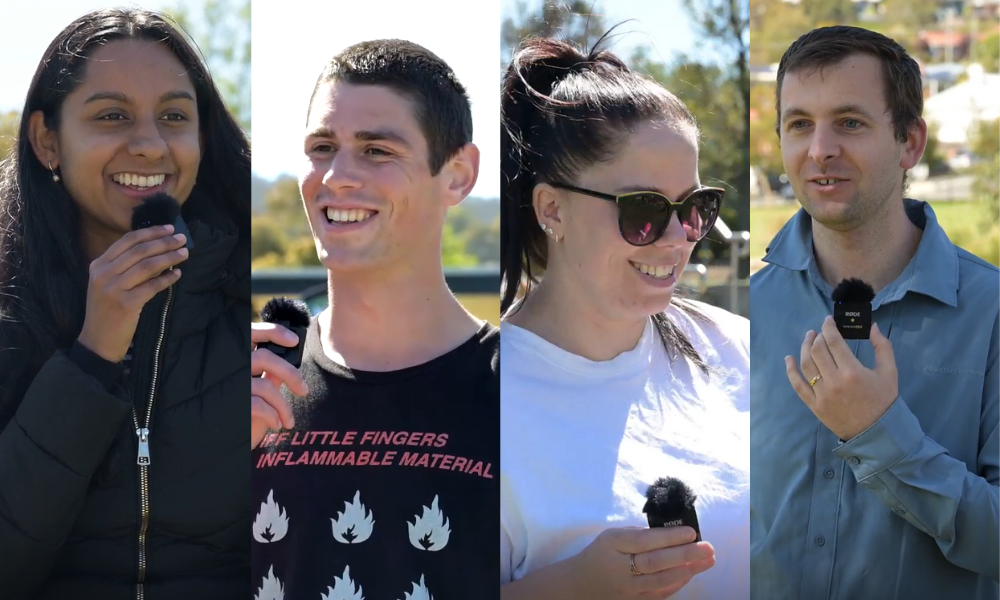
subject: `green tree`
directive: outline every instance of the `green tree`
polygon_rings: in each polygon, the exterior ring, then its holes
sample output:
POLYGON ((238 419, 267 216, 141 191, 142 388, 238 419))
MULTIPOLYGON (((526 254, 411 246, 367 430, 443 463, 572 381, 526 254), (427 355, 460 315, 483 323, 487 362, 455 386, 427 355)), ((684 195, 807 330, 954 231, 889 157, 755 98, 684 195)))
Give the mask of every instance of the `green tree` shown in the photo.
POLYGON ((726 145, 715 149, 710 158, 718 159, 727 170, 737 166, 734 178, 729 181, 737 201, 737 219, 733 225, 740 230, 749 231, 750 127, 750 89, 748 59, 748 15, 743 9, 744 3, 737 0, 684 0, 685 9, 707 43, 716 48, 723 57, 722 65, 732 64, 732 67, 699 65, 693 60, 683 69, 701 73, 714 72, 711 78, 704 80, 707 85, 702 89, 700 101, 714 100, 719 107, 708 132, 713 139, 704 138, 711 144, 726 145), (736 137, 735 152, 729 151, 736 137))
POLYGON ((254 216, 251 220, 251 260, 253 261, 268 254, 283 255, 287 243, 284 232, 270 219, 266 216, 254 216))
POLYGON ((975 59, 982 63, 985 71, 989 73, 995 73, 1000 72, 1000 33, 994 33, 981 38, 975 44, 975 59))
POLYGON ((756 0, 750 5, 749 26, 750 50, 749 63, 755 65, 769 65, 779 62, 780 58, 795 39, 816 25, 803 10, 801 5, 787 3, 782 0, 756 0))
POLYGON ((180 4, 164 11, 173 18, 198 46, 229 109, 248 136, 251 130, 250 92, 251 74, 251 0, 205 0, 203 13, 195 19, 191 9, 184 0, 180 0, 180 4))
POLYGON ((495 263, 499 261, 501 246, 501 220, 499 216, 487 227, 477 223, 464 236, 465 247, 470 254, 476 257, 478 264, 485 264, 495 263))
POLYGON ((284 257, 285 266, 321 266, 317 249, 314 239, 310 236, 308 237, 300 237, 290 242, 287 247, 284 257))
POLYGON ((288 239, 312 235, 301 198, 297 179, 290 177, 281 177, 274 182, 264 197, 264 215, 283 230, 288 239))
POLYGON ((929 173, 932 176, 941 174, 948 170, 947 162, 942 155, 938 138, 940 126, 935 120, 928 123, 928 134, 925 149, 923 154, 922 161, 927 164, 929 173))
POLYGON ((756 84, 751 88, 751 105, 750 124, 751 128, 749 152, 751 164, 759 167, 769 174, 779 174, 784 172, 784 168, 779 140, 775 127, 776 121, 776 111, 773 85, 756 84))
POLYGON ((14 146, 16 141, 19 123, 19 111, 11 111, 6 113, 0 113, 0 160, 6 158, 14 146))
POLYGON ((986 203, 988 209, 982 220, 982 230, 987 231, 1000 221, 1000 182, 998 182, 998 173, 1000 173, 1000 120, 980 122, 971 141, 971 149, 973 153, 979 160, 973 169, 974 178, 972 191, 974 199, 986 203))
POLYGON ((450 223, 446 222, 444 226, 442 241, 442 263, 444 267, 450 267, 473 266, 477 264, 476 257, 468 253, 462 241, 455 233, 450 223))

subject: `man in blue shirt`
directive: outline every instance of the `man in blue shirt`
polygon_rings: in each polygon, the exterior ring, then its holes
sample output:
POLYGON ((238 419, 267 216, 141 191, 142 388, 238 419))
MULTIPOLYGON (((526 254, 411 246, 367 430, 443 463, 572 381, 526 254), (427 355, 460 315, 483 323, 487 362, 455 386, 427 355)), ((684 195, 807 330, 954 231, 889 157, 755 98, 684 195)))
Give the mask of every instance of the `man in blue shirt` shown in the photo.
POLYGON ((752 600, 998 599, 1000 571, 1000 443, 998 439, 998 332, 1000 328, 1000 278, 997 268, 951 244, 928 204, 903 198, 906 171, 918 163, 927 142, 919 67, 900 45, 882 35, 859 28, 838 26, 814 30, 799 38, 782 57, 777 78, 777 126, 785 169, 802 208, 772 240, 762 269, 751 280, 751 538, 752 600), (858 277, 875 287, 871 340, 844 340, 833 323, 831 292, 845 278, 858 277))

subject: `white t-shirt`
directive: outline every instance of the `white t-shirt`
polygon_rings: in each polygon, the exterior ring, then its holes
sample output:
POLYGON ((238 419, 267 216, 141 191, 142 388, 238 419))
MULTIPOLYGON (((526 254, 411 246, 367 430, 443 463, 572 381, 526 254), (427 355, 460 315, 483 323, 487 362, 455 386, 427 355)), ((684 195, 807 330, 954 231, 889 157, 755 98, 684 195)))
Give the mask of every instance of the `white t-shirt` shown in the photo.
POLYGON ((679 477, 697 494, 696 509, 703 539, 715 547, 717 565, 694 578, 675 598, 725 600, 749 597, 749 467, 749 415, 745 383, 749 375, 749 320, 703 303, 691 303, 713 322, 700 321, 673 306, 667 312, 706 362, 719 371, 710 379, 682 356, 671 362, 651 319, 637 347, 609 361, 595 362, 567 352, 526 330, 505 322, 501 327, 501 584, 520 579, 530 572, 578 554, 605 528, 648 527, 643 510, 647 488, 660 477, 679 477))

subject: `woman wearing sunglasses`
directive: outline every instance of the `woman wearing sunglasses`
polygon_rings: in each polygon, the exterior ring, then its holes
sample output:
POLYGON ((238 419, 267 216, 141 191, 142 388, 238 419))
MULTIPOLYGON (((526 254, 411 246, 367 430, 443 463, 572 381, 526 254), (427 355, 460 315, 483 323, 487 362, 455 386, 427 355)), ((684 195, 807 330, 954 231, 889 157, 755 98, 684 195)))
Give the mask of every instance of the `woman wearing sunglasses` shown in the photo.
POLYGON ((502 95, 502 268, 505 288, 502 302, 501 595, 502 599, 735 598, 749 590, 749 426, 743 382, 749 373, 749 321, 710 305, 676 298, 673 291, 696 243, 710 233, 718 214, 724 191, 698 183, 698 127, 685 105, 662 86, 628 69, 619 58, 597 46, 586 55, 564 42, 533 38, 518 50, 504 77, 502 95), (649 528, 643 511, 649 486, 662 477, 677 477, 694 490, 702 543, 690 527, 649 528))

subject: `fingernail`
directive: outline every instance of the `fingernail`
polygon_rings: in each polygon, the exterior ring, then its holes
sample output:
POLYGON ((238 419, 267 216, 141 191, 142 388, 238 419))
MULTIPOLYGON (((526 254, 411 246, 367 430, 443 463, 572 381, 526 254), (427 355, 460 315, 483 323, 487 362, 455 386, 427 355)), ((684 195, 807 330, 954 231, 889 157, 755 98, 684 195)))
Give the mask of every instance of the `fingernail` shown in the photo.
POLYGON ((183 247, 179 249, 179 252, 182 256, 187 257, 189 252, 188 251, 186 247, 183 247))
POLYGON ((176 240, 180 242, 184 242, 186 239, 183 233, 178 233, 173 236, 176 240))
POLYGON ((163 226, 166 233, 171 233, 175 230, 174 229, 173 225, 169 224, 163 226))

